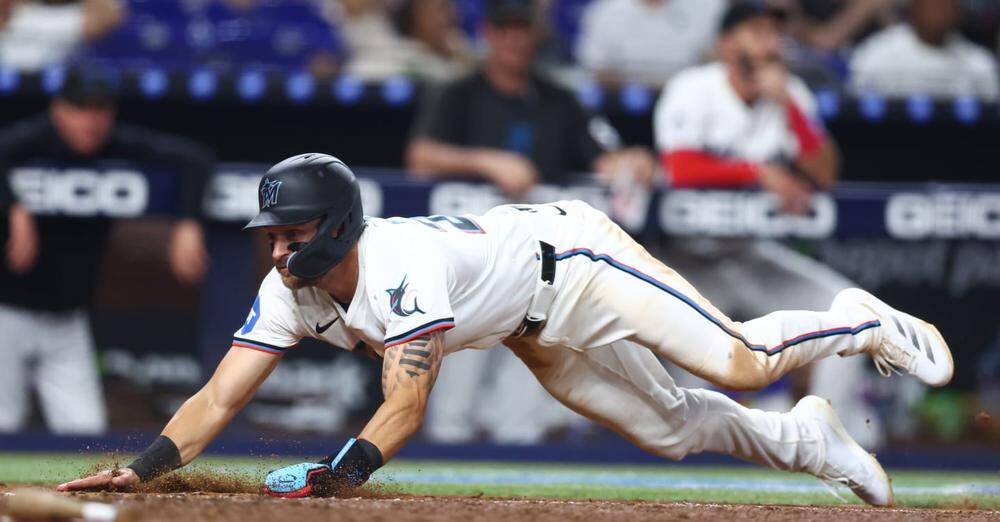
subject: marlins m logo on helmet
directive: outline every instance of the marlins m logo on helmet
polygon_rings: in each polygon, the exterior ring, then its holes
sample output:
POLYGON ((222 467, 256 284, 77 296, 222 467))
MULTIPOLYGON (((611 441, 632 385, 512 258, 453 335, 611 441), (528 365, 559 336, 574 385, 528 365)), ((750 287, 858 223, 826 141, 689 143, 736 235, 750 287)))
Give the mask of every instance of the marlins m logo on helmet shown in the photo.
POLYGON ((260 192, 261 201, 260 208, 264 209, 277 204, 278 194, 282 181, 269 179, 265 178, 261 185, 260 192))

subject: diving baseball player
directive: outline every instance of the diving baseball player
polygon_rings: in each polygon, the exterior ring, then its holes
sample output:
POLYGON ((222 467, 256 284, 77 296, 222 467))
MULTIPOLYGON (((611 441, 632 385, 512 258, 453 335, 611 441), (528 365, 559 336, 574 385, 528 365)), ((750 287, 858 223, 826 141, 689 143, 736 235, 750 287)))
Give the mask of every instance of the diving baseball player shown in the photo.
POLYGON ((551 394, 572 409, 612 429, 649 452, 672 460, 703 451, 723 453, 778 469, 804 472, 846 485, 871 505, 892 504, 891 482, 877 461, 850 438, 827 401, 809 395, 786 414, 748 409, 715 391, 678 388, 657 360, 657 354, 718 386, 735 389, 760 389, 791 370, 822 357, 869 354, 883 373, 908 372, 929 385, 942 386, 950 380, 954 368, 947 344, 932 325, 893 309, 868 293, 854 289, 840 292, 827 311, 780 311, 743 323, 731 322, 675 272, 655 259, 603 214, 579 201, 497 207, 481 216, 374 219, 363 217, 357 180, 345 164, 326 154, 304 154, 280 162, 260 180, 259 213, 246 228, 263 229, 271 243, 274 268, 264 280, 246 322, 235 334, 232 347, 204 388, 184 403, 151 446, 127 467, 59 485, 61 491, 108 486, 131 486, 187 464, 195 458, 250 399, 282 357, 305 336, 350 349, 372 351, 383 357, 382 386, 385 400, 359 435, 320 462, 297 464, 270 472, 264 481, 269 494, 290 497, 321 495, 361 485, 418 431, 443 356, 458 350, 505 344, 523 360, 551 394))

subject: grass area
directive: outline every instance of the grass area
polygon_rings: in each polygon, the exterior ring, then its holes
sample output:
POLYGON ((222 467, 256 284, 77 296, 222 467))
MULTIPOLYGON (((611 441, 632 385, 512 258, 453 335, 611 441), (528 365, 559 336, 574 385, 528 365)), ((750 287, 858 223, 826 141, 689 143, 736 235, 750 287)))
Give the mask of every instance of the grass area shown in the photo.
MULTIPOLYGON (((813 477, 755 468, 700 467, 665 464, 658 466, 486 463, 434 461, 396 461, 377 473, 373 480, 388 491, 419 495, 440 495, 670 501, 719 502, 769 504, 841 504, 840 500, 825 491, 813 477)), ((891 471, 896 491, 897 505, 915 507, 970 507, 1000 509, 1000 473, 891 471)), ((0 482, 50 484, 62 482, 103 466, 109 466, 114 459, 106 456, 54 454, 0 454, 0 482)), ((192 470, 223 472, 262 478, 265 471, 300 459, 204 457, 191 466, 192 470)), ((859 503, 846 488, 841 494, 853 503, 859 503)), ((128 462, 128 457, 121 457, 118 462, 128 462)))

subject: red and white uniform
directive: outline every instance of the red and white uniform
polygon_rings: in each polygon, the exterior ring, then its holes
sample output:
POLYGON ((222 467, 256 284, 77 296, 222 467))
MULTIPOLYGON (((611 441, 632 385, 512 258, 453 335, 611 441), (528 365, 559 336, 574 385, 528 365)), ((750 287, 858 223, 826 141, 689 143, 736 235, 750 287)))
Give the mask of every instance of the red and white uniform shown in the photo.
POLYGON ((791 100, 786 106, 764 98, 750 105, 743 101, 731 86, 725 66, 719 62, 687 69, 675 76, 665 87, 655 111, 654 122, 656 143, 675 187, 732 187, 756 183, 755 165, 766 162, 787 163, 820 150, 825 133, 816 112, 815 99, 804 83, 794 76, 789 76, 787 87, 791 100))
POLYGON ((360 340, 380 353, 426 332, 441 331, 446 353, 466 348, 486 348, 502 341, 520 357, 553 396, 578 413, 613 428, 642 447, 664 457, 677 458, 699 451, 717 451, 781 469, 816 472, 823 463, 824 443, 816 425, 800 417, 747 409, 718 392, 677 388, 656 357, 661 356, 709 380, 756 388, 805 363, 837 353, 855 354, 880 341, 880 325, 872 313, 859 306, 821 312, 776 312, 743 324, 729 320, 675 272, 651 256, 605 215, 580 201, 560 201, 553 204, 497 207, 481 216, 370 220, 359 242, 360 282, 352 300, 346 308, 315 288, 288 290, 273 273, 266 278, 245 325, 236 332, 233 347, 281 353, 309 335, 350 349, 360 340), (555 277, 551 287, 541 283, 540 240, 554 247, 555 277), (548 318, 543 327, 531 337, 511 337, 530 309, 548 318))
MULTIPOLYGON (((756 185, 758 166, 764 163, 789 165, 820 150, 826 138, 813 95, 802 81, 790 74, 786 83, 790 99, 786 105, 763 97, 750 105, 740 98, 731 85, 725 65, 712 63, 684 70, 666 84, 656 108, 654 119, 656 144, 674 188, 742 188, 756 185)), ((820 309, 840 290, 855 285, 832 269, 775 241, 696 239, 674 239, 657 249, 657 255, 694 283, 710 299, 729 314, 740 317, 756 317, 777 309, 820 309)), ((815 364, 809 392, 830 399, 853 436, 865 447, 879 446, 882 436, 877 417, 863 399, 864 360, 831 358, 815 364)))

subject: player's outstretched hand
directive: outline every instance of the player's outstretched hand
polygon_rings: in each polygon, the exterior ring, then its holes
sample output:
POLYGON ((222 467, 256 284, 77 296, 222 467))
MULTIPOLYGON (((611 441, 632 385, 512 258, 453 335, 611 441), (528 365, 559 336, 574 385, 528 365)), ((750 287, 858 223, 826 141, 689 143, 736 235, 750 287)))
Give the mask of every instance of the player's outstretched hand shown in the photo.
POLYGON ((270 471, 265 478, 265 492, 272 496, 291 498, 298 498, 310 496, 330 496, 345 486, 334 479, 333 472, 330 466, 322 463, 300 463, 270 471))
POLYGON ((122 468, 117 470, 105 470, 90 476, 61 484, 57 487, 57 491, 67 491, 98 490, 110 488, 123 489, 129 489, 139 484, 140 479, 132 469, 128 468, 122 468))

